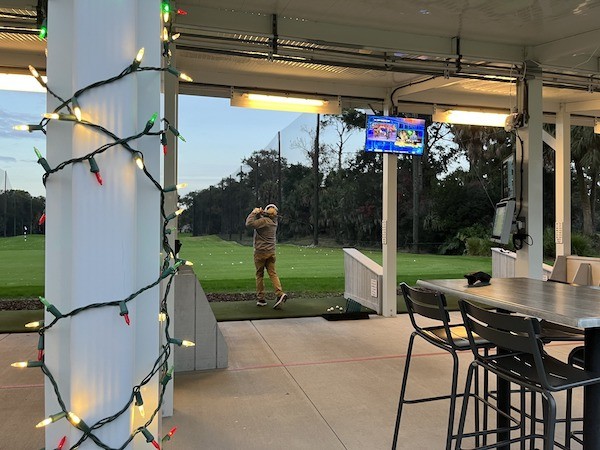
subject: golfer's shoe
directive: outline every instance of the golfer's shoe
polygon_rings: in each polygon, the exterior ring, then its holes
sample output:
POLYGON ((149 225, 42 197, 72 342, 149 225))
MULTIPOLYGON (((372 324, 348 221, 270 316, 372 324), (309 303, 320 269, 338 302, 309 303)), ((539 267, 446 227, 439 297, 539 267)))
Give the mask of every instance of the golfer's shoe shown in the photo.
POLYGON ((259 299, 256 304, 258 306, 262 307, 267 306, 267 302, 263 299, 259 299))
POLYGON ((285 303, 287 299, 287 296, 284 292, 278 299, 273 307, 273 309, 280 309, 283 304, 284 303, 285 303))

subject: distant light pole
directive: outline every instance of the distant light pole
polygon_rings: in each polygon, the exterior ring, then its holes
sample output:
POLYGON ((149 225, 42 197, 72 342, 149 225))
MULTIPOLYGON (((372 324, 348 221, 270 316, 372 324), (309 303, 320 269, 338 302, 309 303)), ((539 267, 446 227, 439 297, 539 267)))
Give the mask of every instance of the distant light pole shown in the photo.
POLYGON ((3 192, 4 200, 4 207, 3 226, 3 233, 4 237, 6 237, 7 229, 7 171, 4 171, 4 188, 3 192))

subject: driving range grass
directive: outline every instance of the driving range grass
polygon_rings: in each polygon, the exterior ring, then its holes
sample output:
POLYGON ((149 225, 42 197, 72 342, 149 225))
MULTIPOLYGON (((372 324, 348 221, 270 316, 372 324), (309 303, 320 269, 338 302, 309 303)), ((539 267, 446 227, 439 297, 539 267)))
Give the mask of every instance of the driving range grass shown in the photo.
MULTIPOLYGON (((180 257, 192 261, 197 276, 206 292, 253 292, 255 285, 252 247, 222 240, 214 236, 194 237, 183 235, 179 237, 182 243, 180 257)), ((344 291, 344 254, 341 248, 314 247, 279 244, 277 248, 277 271, 285 291, 293 292, 327 292, 331 293, 344 291)), ((491 272, 491 257, 451 256, 398 253, 397 260, 398 283, 403 282, 413 285, 417 279, 460 278, 465 274, 475 271, 491 272)), ((381 265, 382 259, 382 252, 369 250, 362 252, 381 265)), ((271 286, 265 273, 267 290, 271 286)))
POLYGON ((9 298, 32 297, 43 295, 44 289, 44 246, 45 240, 43 235, 28 235, 26 242, 23 236, 0 238, 0 298, 9 298))
MULTIPOLYGON (((218 321, 292 317, 319 316, 334 306, 344 306, 344 254, 342 248, 304 246, 281 244, 277 246, 277 269, 285 291, 291 294, 284 310, 275 311, 271 308, 257 308, 254 302, 242 301, 212 302, 211 307, 218 321)), ((215 236, 194 237, 187 235, 180 235, 182 246, 179 257, 193 261, 196 274, 206 293, 253 293, 255 288, 253 250, 251 246, 223 240, 215 236)), ((44 236, 36 235, 30 237, 0 238, 0 299, 30 298, 43 295, 44 269, 44 236)), ((491 272, 491 257, 448 256, 398 253, 397 260, 398 284, 403 281, 413 286, 417 279, 460 278, 466 273, 477 271, 491 272)), ((0 311, 0 332, 24 332, 23 323, 42 318, 42 310, 29 311, 0 311)), ((365 250, 364 254, 380 264, 382 260, 381 251, 365 250)), ((274 297, 270 281, 266 275, 267 300, 272 301, 274 297)), ((406 311, 400 295, 397 300, 398 312, 406 311)), ((455 299, 448 298, 449 306, 455 307, 455 299)))
MULTIPOLYGON (((180 257, 192 261, 198 278, 207 293, 222 293, 253 292, 255 287, 252 247, 222 240, 215 236, 194 237, 187 235, 180 235, 182 246, 180 257)), ((285 291, 301 293, 340 293, 344 291, 344 258, 342 249, 281 244, 277 248, 277 269, 285 291)), ((0 298, 36 297, 43 294, 44 274, 44 235, 34 235, 28 237, 26 242, 22 237, 0 238, 0 298)), ((413 285, 417 279, 460 278, 466 273, 480 270, 491 274, 491 257, 451 256, 398 253, 397 260, 398 283, 403 282, 413 285)), ((381 251, 363 251, 369 257, 381 265, 382 259, 381 251)), ((266 288, 271 289, 270 282, 266 276, 266 288)))

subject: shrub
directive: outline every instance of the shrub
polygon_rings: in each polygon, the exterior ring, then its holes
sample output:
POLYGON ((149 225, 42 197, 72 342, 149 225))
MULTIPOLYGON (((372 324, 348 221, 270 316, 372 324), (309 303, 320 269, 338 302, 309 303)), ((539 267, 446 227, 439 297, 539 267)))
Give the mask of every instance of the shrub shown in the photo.
MULTIPOLYGON (((470 251, 468 248, 468 240, 472 238, 482 241, 489 241, 490 231, 489 229, 480 224, 476 224, 472 226, 460 229, 456 234, 456 235, 446 241, 439 251, 440 254, 467 254, 471 255, 470 251)), ((480 246, 485 244, 473 243, 474 246, 480 246)), ((488 251, 484 256, 488 256, 492 253, 488 251)), ((476 250, 480 252, 485 250, 476 250)), ((492 247, 489 245, 488 250, 492 247)))
POLYGON ((587 236, 579 233, 572 233, 571 239, 572 249, 572 254, 580 256, 592 256, 592 243, 591 239, 587 236))
POLYGON ((470 237, 466 239, 466 253, 471 256, 491 256, 491 248, 493 243, 488 239, 476 237, 470 237))

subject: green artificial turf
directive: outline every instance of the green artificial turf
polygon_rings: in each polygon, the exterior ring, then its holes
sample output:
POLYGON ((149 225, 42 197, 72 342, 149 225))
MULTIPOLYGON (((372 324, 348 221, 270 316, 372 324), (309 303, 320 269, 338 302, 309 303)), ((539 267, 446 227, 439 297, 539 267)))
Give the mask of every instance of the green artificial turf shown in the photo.
POLYGON ((44 314, 43 310, 10 310, 6 311, 0 311, 0 333, 34 332, 32 329, 25 328, 26 323, 43 320, 44 314))
MULTIPOLYGON (((345 308, 346 304, 346 300, 341 296, 337 297, 303 297, 302 296, 289 298, 281 309, 275 310, 272 308, 275 302, 275 299, 268 301, 268 306, 264 307, 257 306, 255 301, 214 302, 210 304, 217 321, 272 319, 299 317, 313 317, 326 313, 328 308, 338 306, 345 308)), ((374 312, 364 307, 362 311, 374 312)), ((338 312, 339 308, 334 311, 338 312)))
MULTIPOLYGON (((218 302, 210 303, 211 308, 218 322, 226 321, 272 319, 300 317, 312 317, 319 316, 328 312, 327 309, 331 307, 335 308, 332 313, 340 313, 343 311, 334 307, 338 306, 344 309, 346 308, 346 300, 342 296, 336 297, 306 297, 298 296, 287 300, 282 309, 278 310, 271 309, 275 300, 270 301, 267 307, 258 307, 254 301, 218 302)), ((397 296, 397 313, 406 313, 406 307, 402 296, 397 296)), ((448 310, 458 310, 458 298, 447 297, 448 310)), ((373 314, 376 312, 362 306, 361 311, 373 314)))

